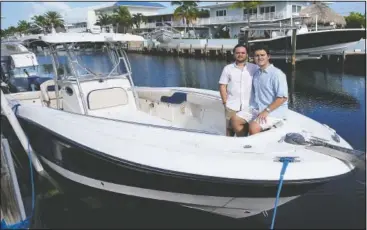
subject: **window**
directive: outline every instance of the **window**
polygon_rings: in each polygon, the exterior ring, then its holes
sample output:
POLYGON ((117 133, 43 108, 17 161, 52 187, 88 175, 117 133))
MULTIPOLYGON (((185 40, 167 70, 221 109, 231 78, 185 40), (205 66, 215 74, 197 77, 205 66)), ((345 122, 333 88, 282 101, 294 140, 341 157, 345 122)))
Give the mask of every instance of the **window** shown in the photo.
POLYGON ((226 16, 226 10, 218 10, 217 9, 216 14, 217 17, 226 16))
POLYGON ((264 7, 260 7, 260 14, 269 13, 274 13, 275 11, 275 6, 266 6, 264 7))
POLYGON ((243 12, 244 15, 247 15, 249 13, 251 15, 256 15, 257 13, 257 8, 253 8, 247 9, 245 8, 243 12))
POLYGON ((300 12, 302 7, 300 6, 292 5, 292 13, 299 13, 300 12))

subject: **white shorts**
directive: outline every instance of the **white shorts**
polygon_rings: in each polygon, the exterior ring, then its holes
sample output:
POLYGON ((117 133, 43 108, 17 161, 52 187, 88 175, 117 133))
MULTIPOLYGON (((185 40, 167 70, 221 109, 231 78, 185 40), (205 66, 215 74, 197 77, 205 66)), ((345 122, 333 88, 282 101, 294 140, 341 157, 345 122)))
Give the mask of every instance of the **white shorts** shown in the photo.
POLYGON ((283 119, 269 116, 267 117, 266 118, 266 123, 260 123, 260 121, 256 120, 257 117, 259 113, 259 111, 251 108, 247 108, 236 113, 237 116, 243 119, 247 122, 249 123, 253 121, 257 122, 263 130, 266 129, 270 128, 276 124, 282 121, 283 121, 283 119))

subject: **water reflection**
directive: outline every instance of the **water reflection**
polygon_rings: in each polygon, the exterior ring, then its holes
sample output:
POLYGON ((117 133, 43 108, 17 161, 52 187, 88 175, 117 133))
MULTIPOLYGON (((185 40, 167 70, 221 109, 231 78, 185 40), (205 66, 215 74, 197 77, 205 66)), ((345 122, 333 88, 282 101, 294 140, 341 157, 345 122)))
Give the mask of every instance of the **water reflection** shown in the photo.
POLYGON ((328 107, 331 109, 339 108, 348 109, 353 109, 355 110, 360 108, 360 104, 356 97, 350 94, 345 88, 346 88, 343 84, 344 74, 332 73, 331 74, 327 68, 323 72, 319 71, 315 71, 308 69, 299 69, 299 70, 288 75, 288 79, 291 104, 290 102, 292 108, 297 110, 304 109, 311 109, 317 104, 328 107))

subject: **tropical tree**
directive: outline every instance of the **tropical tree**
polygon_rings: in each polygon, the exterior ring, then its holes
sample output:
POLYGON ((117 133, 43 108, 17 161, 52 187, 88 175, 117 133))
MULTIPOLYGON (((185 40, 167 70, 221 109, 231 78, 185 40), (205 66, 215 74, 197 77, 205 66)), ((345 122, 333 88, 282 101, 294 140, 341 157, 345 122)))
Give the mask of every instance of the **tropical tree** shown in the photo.
POLYGON ((345 17, 346 23, 346 28, 362 28, 360 27, 366 28, 366 17, 365 13, 363 16, 361 13, 355 12, 350 12, 350 14, 349 15, 345 17))
POLYGON ((132 19, 132 24, 134 24, 138 30, 140 28, 140 24, 143 22, 146 23, 147 21, 146 17, 142 14, 140 13, 136 13, 138 14, 133 14, 132 19))
POLYGON ((18 29, 16 28, 17 27, 11 26, 7 28, 6 31, 7 36, 14 35, 17 31, 18 33, 18 29))
POLYGON ((186 31, 186 27, 191 23, 197 19, 198 17, 199 12, 197 8, 197 2, 193 1, 172 1, 171 4, 173 6, 178 6, 175 10, 173 15, 175 20, 177 19, 182 20, 185 26, 185 33, 186 31))
POLYGON ((99 16, 98 14, 98 18, 97 21, 95 25, 98 25, 102 27, 100 28, 102 28, 110 24, 112 24, 112 17, 106 14, 100 14, 99 16))
POLYGON ((49 25, 48 19, 45 16, 41 15, 36 15, 31 18, 33 24, 37 26, 42 28, 42 30, 46 30, 46 29, 49 25))
POLYGON ((44 14, 44 16, 45 18, 49 27, 53 26, 52 25, 56 28, 57 27, 64 27, 64 21, 59 13, 55 11, 49 11, 44 14))
POLYGON ((120 6, 119 8, 114 10, 114 14, 112 15, 112 19, 113 23, 117 25, 116 33, 117 32, 119 31, 119 27, 122 27, 123 29, 123 33, 125 33, 127 29, 131 28, 132 22, 132 18, 130 13, 127 7, 125 6, 120 6))
POLYGON ((18 22, 18 24, 17 28, 18 32, 23 33, 28 33, 28 32, 31 28, 31 24, 28 22, 24 20, 22 20, 18 22))

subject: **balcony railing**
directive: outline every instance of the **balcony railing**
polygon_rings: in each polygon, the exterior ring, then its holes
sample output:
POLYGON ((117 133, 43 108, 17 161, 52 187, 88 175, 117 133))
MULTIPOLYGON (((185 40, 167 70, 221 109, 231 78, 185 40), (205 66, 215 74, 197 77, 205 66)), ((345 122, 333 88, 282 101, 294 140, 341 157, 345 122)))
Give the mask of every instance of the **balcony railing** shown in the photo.
MULTIPOLYGON (((234 16, 230 16, 216 17, 203 18, 197 19, 196 25, 206 25, 223 23, 236 22, 247 22, 248 20, 248 15, 238 15, 234 16)), ((270 13, 256 14, 250 15, 250 20, 251 22, 264 21, 268 21, 285 18, 284 17, 283 13, 275 13, 274 12, 270 13)))
MULTIPOLYGON (((212 17, 206 18, 198 18, 191 24, 194 26, 201 26, 215 24, 240 22, 238 23, 244 23, 248 22, 248 15, 237 15, 235 16, 212 17)), ((284 14, 282 13, 278 13, 273 12, 269 13, 257 14, 250 15, 250 22, 270 21, 278 19, 282 19, 284 18, 284 14)), ((165 26, 170 25, 176 27, 184 27, 184 24, 181 19, 180 21, 170 21, 158 22, 142 23, 140 27, 142 29, 153 29, 161 26, 165 26)))

